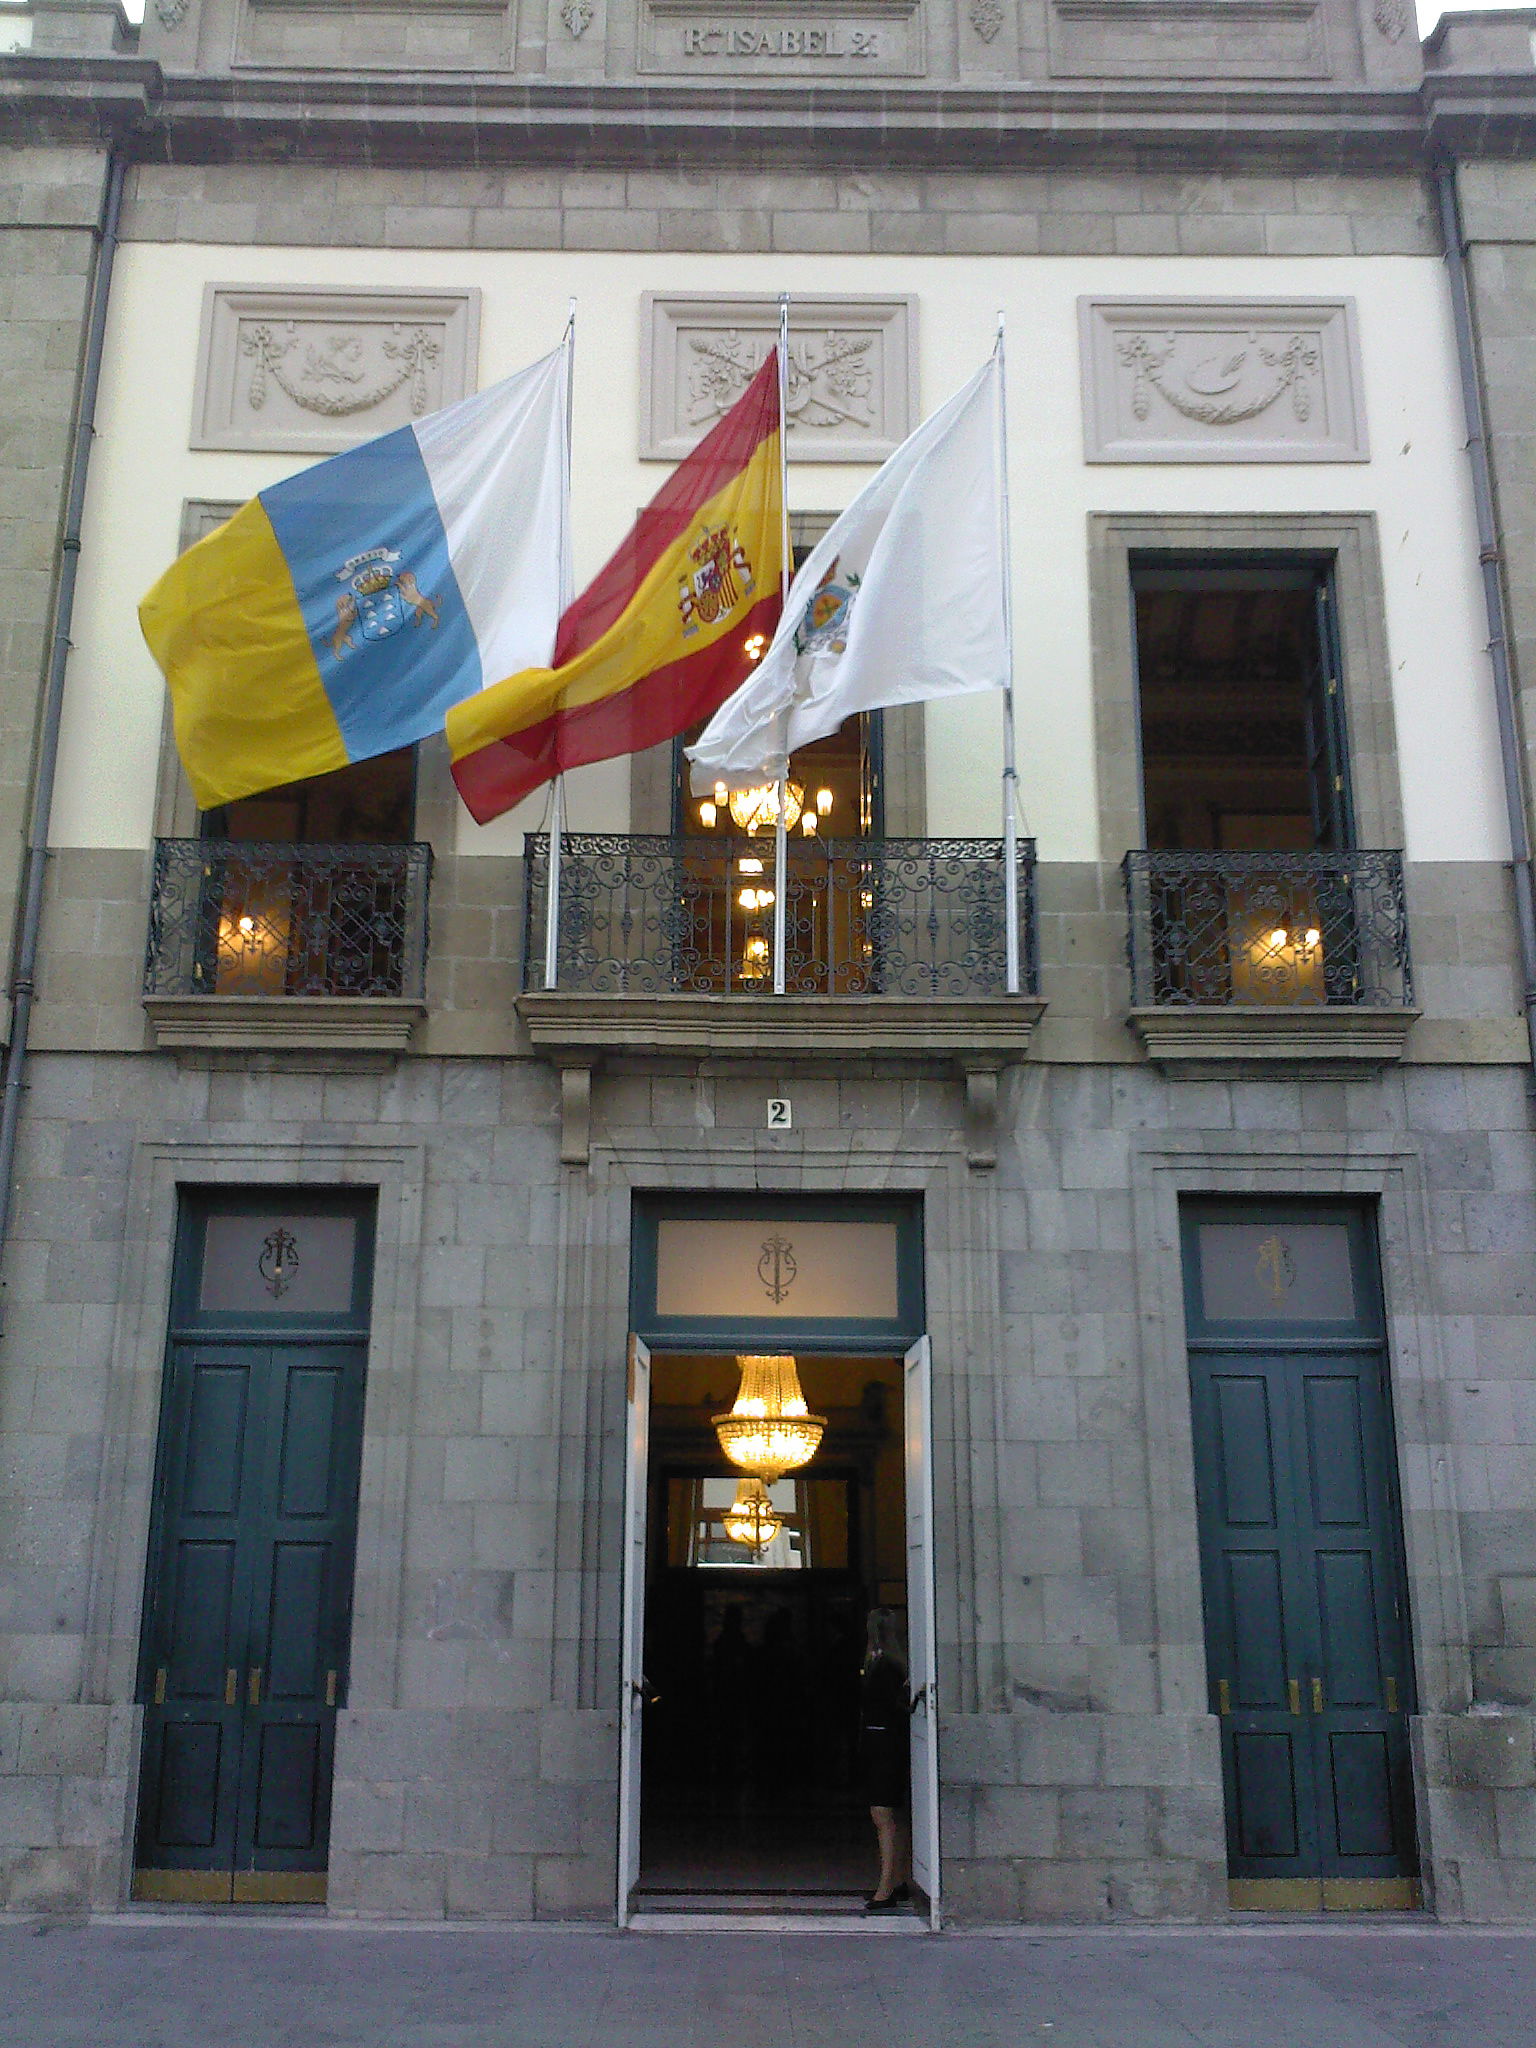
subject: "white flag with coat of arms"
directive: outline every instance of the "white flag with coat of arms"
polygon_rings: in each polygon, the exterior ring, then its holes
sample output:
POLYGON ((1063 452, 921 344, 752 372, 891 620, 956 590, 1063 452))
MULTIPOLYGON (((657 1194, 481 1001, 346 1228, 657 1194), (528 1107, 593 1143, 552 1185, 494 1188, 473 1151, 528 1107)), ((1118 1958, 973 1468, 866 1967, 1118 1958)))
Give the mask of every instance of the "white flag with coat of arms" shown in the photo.
POLYGON ((786 755, 835 731, 855 712, 1004 687, 1008 679, 1001 493, 1001 363, 995 353, 977 376, 905 441, 812 551, 794 579, 772 644, 751 676, 718 710, 688 753, 694 792, 759 785, 782 772, 786 755))

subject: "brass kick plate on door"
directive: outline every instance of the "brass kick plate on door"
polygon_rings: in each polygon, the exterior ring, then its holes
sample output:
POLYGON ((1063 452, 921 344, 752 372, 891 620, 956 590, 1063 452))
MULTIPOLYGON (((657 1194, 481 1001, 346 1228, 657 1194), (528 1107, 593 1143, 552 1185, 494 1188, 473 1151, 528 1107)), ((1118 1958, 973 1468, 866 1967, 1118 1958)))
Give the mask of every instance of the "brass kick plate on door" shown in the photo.
POLYGON ((243 1871, 233 1874, 232 1902, 236 1904, 326 1904, 328 1879, 326 1872, 243 1871))
POLYGON ((1312 1677, 1311 1685, 1312 1711, 1316 1714, 1321 1714, 1324 1710, 1324 1699, 1322 1682, 1320 1678, 1312 1677))
POLYGON ((1230 1683, 1227 1678, 1220 1678, 1218 1682, 1218 1712, 1224 1716, 1230 1714, 1231 1710, 1230 1683))
POLYGON ((1293 1678, 1288 1681, 1289 1711, 1294 1716, 1299 1716, 1301 1712, 1300 1689, 1299 1681, 1293 1678))
POLYGON ((1390 1713, 1396 1714, 1399 1710, 1398 1692, 1395 1677, 1388 1676, 1385 1682, 1385 1690, 1386 1710, 1390 1713))
POLYGON ((159 1667, 156 1673, 153 1697, 155 1706, 162 1705, 166 1702, 167 1688, 167 1667, 159 1667))
POLYGON ((335 1708, 337 1695, 337 1674, 335 1670, 329 1670, 326 1677, 325 1694, 325 1705, 329 1708, 335 1708))
POLYGON ((231 1877, 228 1871, 157 1869, 138 1868, 134 1872, 131 1887, 131 1899, 140 1902, 179 1904, 227 1904, 231 1898, 231 1877))
POLYGON ((248 1702, 251 1707, 259 1707, 261 1695, 262 1667, 257 1666, 251 1668, 249 1675, 248 1690, 248 1702))
POLYGON ((227 1668, 224 1700, 225 1704, 228 1708, 235 1706, 237 1699, 237 1672, 234 1667, 227 1668))

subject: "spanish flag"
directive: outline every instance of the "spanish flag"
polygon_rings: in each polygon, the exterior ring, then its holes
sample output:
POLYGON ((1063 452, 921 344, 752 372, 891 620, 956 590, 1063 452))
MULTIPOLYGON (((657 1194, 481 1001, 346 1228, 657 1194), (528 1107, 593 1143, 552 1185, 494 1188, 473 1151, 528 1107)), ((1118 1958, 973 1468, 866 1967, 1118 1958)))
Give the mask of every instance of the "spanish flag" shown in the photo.
POLYGON ((481 824, 495 818, 561 771, 649 748, 710 716, 745 679, 771 639, 779 617, 784 544, 777 351, 771 353, 743 395, 669 478, 608 564, 562 617, 551 667, 524 670, 453 707, 446 720, 455 781, 470 811, 481 824))

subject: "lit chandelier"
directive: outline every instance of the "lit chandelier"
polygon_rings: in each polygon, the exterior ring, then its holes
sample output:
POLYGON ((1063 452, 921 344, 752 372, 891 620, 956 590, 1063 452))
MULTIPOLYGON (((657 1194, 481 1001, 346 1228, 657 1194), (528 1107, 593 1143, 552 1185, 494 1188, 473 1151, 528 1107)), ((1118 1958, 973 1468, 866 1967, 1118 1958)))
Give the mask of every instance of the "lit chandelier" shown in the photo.
POLYGON ((722 1450, 734 1465, 769 1483, 809 1462, 820 1445, 827 1418, 810 1414, 799 1384, 794 1357, 779 1355, 737 1356, 742 1375, 739 1390, 732 1412, 712 1418, 722 1450))
POLYGON ((739 1482, 735 1498, 723 1516, 723 1527, 729 1540, 760 1554, 765 1552, 780 1532, 782 1524, 774 1510, 763 1481, 754 1477, 745 1477, 739 1482))
MULTIPOLYGON (((771 783, 762 786, 729 791, 728 805, 732 818, 740 831, 750 835, 776 831, 778 811, 778 784, 771 783)), ((787 830, 793 830, 801 815, 804 802, 803 786, 788 781, 785 785, 785 822, 787 830)))

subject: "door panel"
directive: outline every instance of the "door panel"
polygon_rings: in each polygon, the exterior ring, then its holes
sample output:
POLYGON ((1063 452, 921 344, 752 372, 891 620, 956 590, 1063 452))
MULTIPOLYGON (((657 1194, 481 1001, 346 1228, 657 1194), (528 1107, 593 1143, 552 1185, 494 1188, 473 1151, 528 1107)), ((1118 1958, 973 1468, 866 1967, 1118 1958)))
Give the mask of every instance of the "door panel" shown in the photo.
POLYGON ((1244 1904, 1403 1903, 1412 1878, 1412 1823, 1406 1713, 1409 1659, 1379 1296, 1366 1256, 1372 1248, 1363 1212, 1250 1208, 1197 1211, 1186 1220, 1186 1268, 1196 1469, 1212 1705, 1221 1717, 1233 1901, 1244 1904), (1306 1251, 1320 1220, 1350 1241, 1351 1287, 1326 1296, 1303 1284, 1306 1251), (1203 1237, 1221 1252, 1227 1266, 1207 1289, 1199 1268, 1203 1237), (1206 1314, 1206 1299, 1223 1304, 1227 1320, 1206 1314))

